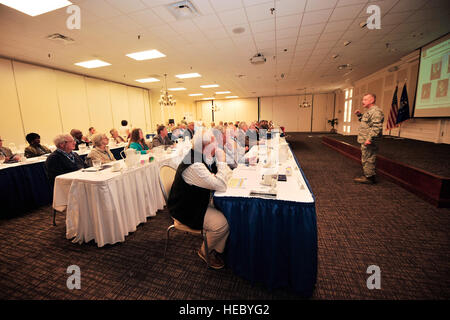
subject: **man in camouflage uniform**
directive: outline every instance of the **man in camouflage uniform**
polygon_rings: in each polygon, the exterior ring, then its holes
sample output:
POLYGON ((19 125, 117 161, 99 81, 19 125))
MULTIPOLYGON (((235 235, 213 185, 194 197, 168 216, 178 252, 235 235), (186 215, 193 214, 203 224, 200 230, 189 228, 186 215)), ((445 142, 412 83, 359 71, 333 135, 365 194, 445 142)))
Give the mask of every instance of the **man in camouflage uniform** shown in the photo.
POLYGON ((379 139, 382 135, 384 116, 383 112, 379 107, 375 105, 376 98, 375 94, 370 93, 363 96, 362 105, 368 110, 363 114, 358 110, 354 111, 361 123, 358 132, 357 142, 361 144, 361 159, 364 175, 354 179, 355 182, 369 184, 375 183, 376 171, 375 169, 376 165, 376 153, 378 148, 377 145, 379 139))

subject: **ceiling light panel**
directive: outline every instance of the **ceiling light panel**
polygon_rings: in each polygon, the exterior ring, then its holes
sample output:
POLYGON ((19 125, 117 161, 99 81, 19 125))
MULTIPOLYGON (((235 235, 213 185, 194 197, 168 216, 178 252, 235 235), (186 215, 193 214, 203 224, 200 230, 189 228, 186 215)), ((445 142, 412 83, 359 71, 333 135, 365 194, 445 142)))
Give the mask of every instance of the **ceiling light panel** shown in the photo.
POLYGON ((219 87, 219 85, 217 84, 212 84, 208 85, 202 85, 199 87, 204 88, 212 88, 219 87))
POLYGON ((62 8, 72 4, 70 1, 64 0, 42 0, 38 1, 34 0, 0 0, 0 4, 4 4, 4 5, 14 9, 31 16, 35 16, 62 8))
POLYGON ((176 88, 168 88, 169 91, 182 91, 187 89, 183 87, 178 87, 176 88))
POLYGON ((141 61, 142 60, 146 60, 165 57, 167 56, 155 49, 151 50, 150 50, 138 52, 127 54, 125 55, 133 59, 141 61))
POLYGON ((197 73, 190 73, 186 74, 180 74, 175 76, 180 79, 185 79, 192 78, 201 77, 201 75, 197 73))
POLYGON ((96 60, 92 60, 76 63, 75 64, 75 65, 91 69, 91 68, 95 68, 112 65, 109 63, 105 62, 101 60, 95 59, 96 60))
POLYGON ((161 80, 154 78, 143 78, 145 79, 140 79, 134 80, 141 83, 159 82, 161 80))

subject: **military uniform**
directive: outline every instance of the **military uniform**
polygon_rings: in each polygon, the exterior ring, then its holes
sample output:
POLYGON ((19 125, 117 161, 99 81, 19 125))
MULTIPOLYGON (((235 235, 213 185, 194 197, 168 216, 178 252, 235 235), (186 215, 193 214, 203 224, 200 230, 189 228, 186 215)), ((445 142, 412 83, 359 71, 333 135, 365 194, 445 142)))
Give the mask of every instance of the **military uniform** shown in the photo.
POLYGON ((357 142, 361 144, 361 159, 364 175, 365 177, 374 179, 376 172, 375 168, 376 164, 376 153, 378 149, 377 143, 382 134, 384 115, 382 110, 378 106, 374 105, 365 112, 365 113, 358 116, 361 123, 358 132, 357 142), (364 145, 365 140, 370 140, 372 144, 364 145))

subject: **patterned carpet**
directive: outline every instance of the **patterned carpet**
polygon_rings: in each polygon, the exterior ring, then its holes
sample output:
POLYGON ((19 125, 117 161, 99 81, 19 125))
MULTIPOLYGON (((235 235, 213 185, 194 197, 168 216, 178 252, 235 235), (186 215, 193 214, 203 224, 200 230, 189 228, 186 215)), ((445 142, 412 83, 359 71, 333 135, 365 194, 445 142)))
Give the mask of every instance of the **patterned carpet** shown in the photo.
MULTIPOLYGON (((292 134, 289 141, 310 183, 317 200, 318 242, 318 280, 312 299, 450 299, 450 210, 436 208, 396 185, 382 179, 374 186, 353 184, 352 178, 360 173, 360 165, 333 150, 321 144, 321 135, 292 134), (381 269, 381 290, 369 290, 366 286, 366 270, 369 265, 378 265, 381 269)), ((208 270, 195 252, 201 243, 199 238, 176 231, 172 235, 172 239, 167 258, 163 259, 165 232, 171 220, 166 212, 161 212, 140 226, 121 243, 98 248, 94 243, 74 244, 65 238, 64 215, 58 215, 56 228, 51 225, 51 207, 45 207, 15 218, 0 221, 0 299, 218 299, 257 300, 300 299, 300 297, 286 290, 269 291, 261 285, 254 285, 234 275, 230 269, 208 270), (67 290, 67 267, 74 264, 81 268, 81 290, 67 290)))

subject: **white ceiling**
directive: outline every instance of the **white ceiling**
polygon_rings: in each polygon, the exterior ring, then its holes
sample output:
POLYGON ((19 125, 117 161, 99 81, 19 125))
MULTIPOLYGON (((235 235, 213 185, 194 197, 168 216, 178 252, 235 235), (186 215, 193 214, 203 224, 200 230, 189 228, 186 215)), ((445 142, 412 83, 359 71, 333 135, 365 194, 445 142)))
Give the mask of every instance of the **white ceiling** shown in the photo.
POLYGON ((65 23, 69 15, 64 8, 35 17, 31 17, 0 4, 0 55, 7 57, 146 88, 160 90, 163 82, 140 84, 134 80, 152 76, 168 74, 168 87, 184 86, 189 90, 175 93, 178 97, 192 93, 204 93, 204 97, 211 97, 215 91, 228 90, 241 97, 252 97, 303 93, 306 86, 308 92, 327 92, 347 86, 352 82, 397 61, 401 57, 450 31, 450 2, 446 0, 384 0, 380 1, 348 0, 191 0, 201 15, 190 20, 176 20, 165 6, 177 0, 70 0, 81 8, 81 30, 68 30, 65 23), (382 16, 380 30, 361 29, 359 24, 367 19, 366 7, 371 4, 380 5, 382 16), (156 48, 168 57, 138 62, 129 58, 124 54, 156 48), (113 65, 96 69, 83 69, 73 63, 92 59, 101 59, 113 65), (75 43, 67 45, 47 40, 46 35, 60 33, 75 39, 75 43), (268 59, 264 65, 251 65, 249 59, 259 51, 268 59), (203 78, 185 79, 181 85, 174 74, 198 72, 203 78), (339 64, 353 64, 353 72, 336 70, 339 64), (218 83, 221 88, 201 89, 200 84, 218 83), (238 26, 246 29, 242 34, 236 34, 231 31, 238 26), (386 42, 397 51, 386 50, 386 42), (349 46, 342 45, 346 40, 353 41, 349 46), (275 14, 271 15, 270 8, 276 8, 275 14), (333 54, 339 54, 338 58, 332 59, 333 54))

